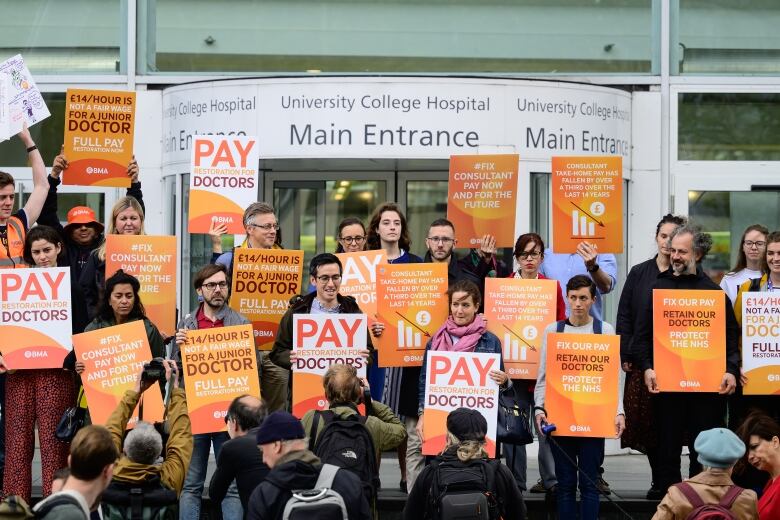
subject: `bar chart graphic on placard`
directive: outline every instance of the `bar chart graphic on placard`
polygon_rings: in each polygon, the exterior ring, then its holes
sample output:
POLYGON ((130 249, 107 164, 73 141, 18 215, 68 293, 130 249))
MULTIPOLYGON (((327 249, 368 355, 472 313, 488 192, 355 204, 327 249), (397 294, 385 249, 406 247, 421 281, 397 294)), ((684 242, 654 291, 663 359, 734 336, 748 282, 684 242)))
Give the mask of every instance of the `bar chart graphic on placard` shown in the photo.
POLYGON ((502 345, 504 359, 508 361, 522 362, 527 360, 527 354, 528 348, 524 343, 521 347, 519 339, 513 338, 509 333, 505 333, 502 345))
POLYGON ((397 321, 398 333, 398 348, 422 348, 422 333, 416 330, 402 319, 397 321))
POLYGON ((582 214, 576 209, 571 211, 572 219, 572 236, 592 237, 595 236, 595 222, 588 222, 588 217, 582 214))

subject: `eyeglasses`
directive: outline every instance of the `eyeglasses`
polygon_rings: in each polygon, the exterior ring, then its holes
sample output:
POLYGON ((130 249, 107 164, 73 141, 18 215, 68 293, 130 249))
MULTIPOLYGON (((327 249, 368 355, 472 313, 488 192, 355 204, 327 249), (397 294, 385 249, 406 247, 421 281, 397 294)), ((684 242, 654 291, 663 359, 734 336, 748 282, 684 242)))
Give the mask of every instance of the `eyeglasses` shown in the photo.
POLYGON ((429 237, 426 239, 434 243, 440 243, 444 245, 446 245, 454 242, 456 240, 455 239, 447 237, 439 237, 435 236, 433 237, 429 237))
POLYGON ((210 283, 206 283, 202 284, 202 288, 204 288, 210 291, 214 291, 217 288, 224 290, 227 288, 227 282, 208 282, 210 283))
POLYGON ((255 224, 249 224, 249 227, 253 227, 258 228, 264 231, 272 231, 270 230, 278 231, 281 227, 277 224, 261 224, 263 225, 255 224))
POLYGON ((348 243, 360 243, 364 241, 366 237, 364 236, 349 236, 347 237, 342 237, 339 239, 343 242, 348 243))
POLYGON ((521 253, 517 256, 521 259, 536 259, 540 257, 542 253, 537 251, 525 251, 521 253))
POLYGON ((339 274, 340 275, 325 276, 327 275, 317 276, 316 278, 320 283, 327 284, 331 279, 334 283, 338 283, 341 279, 343 277, 339 274))
POLYGON ((766 242, 764 241, 755 241, 745 240, 743 245, 749 248, 755 247, 758 248, 762 248, 766 246, 766 242))

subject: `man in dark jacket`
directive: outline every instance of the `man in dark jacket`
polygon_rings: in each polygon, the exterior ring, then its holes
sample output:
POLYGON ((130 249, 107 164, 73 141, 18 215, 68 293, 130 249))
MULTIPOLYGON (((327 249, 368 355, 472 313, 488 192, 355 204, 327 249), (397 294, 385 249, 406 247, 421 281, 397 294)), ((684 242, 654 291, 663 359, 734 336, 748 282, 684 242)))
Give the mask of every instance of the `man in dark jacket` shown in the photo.
POLYGON ((266 407, 262 400, 254 396, 244 395, 234 399, 228 409, 226 421, 231 439, 224 444, 216 462, 216 468, 209 487, 209 497, 213 503, 220 504, 226 495, 231 484, 235 479, 242 505, 246 514, 249 498, 254 490, 265 478, 269 471, 256 444, 257 429, 266 417, 266 407))
MULTIPOLYGON (((695 453, 694 440, 701 431, 724 426, 726 403, 725 396, 734 392, 739 374, 739 331, 730 300, 725 297, 726 333, 726 362, 721 387, 718 394, 693 392, 659 392, 653 360, 653 307, 651 290, 638 312, 644 316, 636 330, 631 355, 643 373, 648 390, 654 395, 653 411, 658 430, 658 488, 665 490, 671 485, 681 481, 680 460, 682 446, 687 445, 691 453, 690 477, 702 470, 695 453), (683 439, 683 432, 687 432, 689 438, 683 439)), ((711 280, 697 267, 694 246, 699 240, 700 230, 687 225, 679 227, 672 233, 670 241, 671 259, 671 268, 659 274, 653 289, 705 290, 722 291, 720 287, 711 280)))
MULTIPOLYGON (((339 294, 342 271, 342 265, 340 261, 334 254, 324 253, 316 256, 311 260, 309 268, 310 274, 310 283, 317 290, 304 296, 295 298, 281 320, 275 342, 269 357, 274 364, 287 370, 291 370, 291 356, 293 344, 293 314, 358 314, 363 313, 353 297, 339 294)), ((367 335, 367 345, 362 354, 368 359, 373 348, 370 339, 370 335, 367 335)))
MULTIPOLYGON (((278 411, 269 415, 257 431, 256 442, 262 452, 263 460, 271 469, 266 478, 253 492, 249 502, 247 518, 251 520, 274 520, 281 519, 286 505, 294 490, 311 489, 315 486, 322 467, 320 460, 307 449, 304 430, 300 422, 288 412, 278 411)), ((371 516, 368 501, 362 491, 362 486, 359 478, 349 471, 339 470, 334 477, 331 489, 342 497, 350 520, 368 520, 371 516)))

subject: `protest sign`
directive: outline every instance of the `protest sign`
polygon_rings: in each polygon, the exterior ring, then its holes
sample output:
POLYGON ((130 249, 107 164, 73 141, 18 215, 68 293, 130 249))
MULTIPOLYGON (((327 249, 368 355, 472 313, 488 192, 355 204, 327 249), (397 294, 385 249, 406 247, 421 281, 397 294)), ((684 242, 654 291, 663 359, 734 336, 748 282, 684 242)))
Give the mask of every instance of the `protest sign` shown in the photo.
POLYGON ((237 311, 252 321, 256 346, 260 350, 270 350, 273 345, 280 321, 288 307, 289 299, 301 292, 303 276, 303 251, 295 250, 235 248, 234 255, 231 301, 237 311))
POLYGON ((21 269, 0 269, 0 333, 3 338, 2 355, 8 369, 61 368, 65 358, 72 348, 71 336, 72 332, 71 286, 69 267, 57 267, 55 268, 21 269))
POLYGON ((463 407, 478 411, 485 417, 488 426, 486 438, 487 443, 485 448, 490 457, 495 457, 499 386, 489 376, 490 370, 500 370, 501 355, 497 353, 483 353, 440 351, 428 351, 426 365, 426 385, 424 401, 423 445, 422 454, 427 455, 437 455, 442 451, 446 443, 446 422, 448 414, 455 409, 463 407))
POLYGON ((130 179, 127 174, 127 168, 133 157, 134 120, 136 93, 131 91, 114 91, 75 89, 68 89, 66 93, 64 147, 64 151, 69 163, 68 167, 63 173, 63 185, 130 187, 130 179))
POLYGON ((379 354, 379 365, 383 367, 421 366, 426 345, 435 332, 444 324, 449 313, 446 293, 448 285, 447 264, 441 263, 427 264, 380 264, 377 268, 377 319, 386 327, 377 341, 379 354))
POLYGON ((322 377, 331 365, 337 363, 352 365, 357 369, 358 377, 366 377, 366 360, 359 352, 367 349, 367 320, 365 314, 340 314, 328 315, 294 314, 293 319, 293 351, 297 357, 292 366, 293 387, 292 406, 292 414, 300 418, 309 410, 323 410, 328 408, 324 393, 322 377))
POLYGON ((255 137, 239 136, 195 136, 193 140, 191 160, 188 228, 190 233, 208 233, 213 221, 227 226, 227 233, 236 234, 246 233, 243 221, 244 208, 256 201, 258 187, 259 147, 255 137))
POLYGON ((11 134, 10 125, 10 102, 11 80, 10 74, 0 73, 0 142, 4 141, 10 138, 11 134))
POLYGON ((557 429, 554 435, 581 437, 616 437, 615 418, 617 414, 620 371, 620 338, 616 335, 592 334, 548 333, 546 352, 546 383, 545 404, 548 420, 556 424, 557 429))
POLYGON ((653 289, 653 356, 658 389, 663 392, 715 392, 719 390, 726 367, 726 316, 725 295, 724 291, 696 290, 653 289))
POLYGON ((450 157, 448 188, 447 218, 453 223, 459 247, 478 248, 484 235, 489 234, 496 237, 496 247, 513 247, 515 238, 514 225, 517 203, 518 163, 520 157, 514 153, 503 155, 454 155, 450 157))
POLYGON ((595 157, 552 157, 553 243, 552 249, 556 253, 576 253, 577 245, 583 241, 597 245, 599 253, 612 253, 619 254, 623 252, 622 158, 618 156, 597 156, 595 157))
MULTIPOLYGON (((121 400, 125 392, 133 389, 145 363, 151 360, 152 356, 143 321, 137 320, 132 322, 74 335, 73 344, 77 359, 85 364, 85 369, 81 376, 92 422, 94 424, 105 424, 121 400)), ((160 387, 155 383, 143 393, 144 410, 143 420, 149 422, 162 421, 164 409, 160 387)), ((129 424, 134 425, 138 420, 138 406, 131 416, 129 424)))
POLYGON ((747 381, 743 388, 743 395, 775 395, 780 394, 780 297, 773 292, 742 292, 742 368, 747 381))
POLYGON ((538 279, 489 278, 485 280, 485 301, 484 312, 489 331, 501 339, 505 369, 512 379, 536 379, 543 332, 548 324, 556 320, 556 313, 558 282, 554 280, 538 279))
POLYGON ((260 390, 252 328, 250 324, 235 326, 186 331, 187 341, 181 345, 182 365, 186 380, 187 407, 192 426, 192 433, 196 434, 226 431, 225 417, 233 399, 242 395, 260 396, 260 390))
POLYGON ((1 81, 5 83, 0 101, 6 109, 6 121, 0 128, 0 141, 5 140, 21 131, 25 122, 29 127, 49 117, 50 113, 36 84, 21 55, 18 54, 0 64, 0 80, 4 75, 9 78, 1 81))
POLYGON ((111 234, 106 236, 106 279, 120 269, 138 278, 141 286, 140 296, 148 317, 157 327, 164 338, 175 334, 177 284, 176 275, 176 236, 124 235, 111 234))
POLYGON ((341 253, 336 255, 342 263, 342 275, 339 293, 345 296, 353 296, 361 309, 367 316, 369 325, 376 320, 377 306, 376 279, 376 269, 379 264, 386 264, 386 255, 382 250, 348 253, 341 253))

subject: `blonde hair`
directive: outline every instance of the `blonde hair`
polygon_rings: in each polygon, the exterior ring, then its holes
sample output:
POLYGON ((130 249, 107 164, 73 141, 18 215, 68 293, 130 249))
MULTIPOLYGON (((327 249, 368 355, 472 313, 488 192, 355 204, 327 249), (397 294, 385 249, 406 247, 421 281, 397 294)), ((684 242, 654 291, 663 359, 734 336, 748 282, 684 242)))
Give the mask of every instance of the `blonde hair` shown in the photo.
POLYGON ((477 459, 490 458, 485 448, 485 441, 481 441, 471 440, 461 441, 451 433, 448 430, 445 451, 452 447, 456 447, 456 455, 461 462, 466 462, 477 459))
MULTIPOLYGON (((116 219, 119 213, 131 208, 135 210, 140 215, 141 225, 138 235, 146 235, 144 225, 145 217, 143 208, 135 197, 129 196, 125 196, 116 201, 112 209, 111 219, 108 223, 107 234, 116 234, 116 219)), ((105 261, 106 251, 106 241, 105 238, 98 248, 96 253, 100 261, 105 261)))

